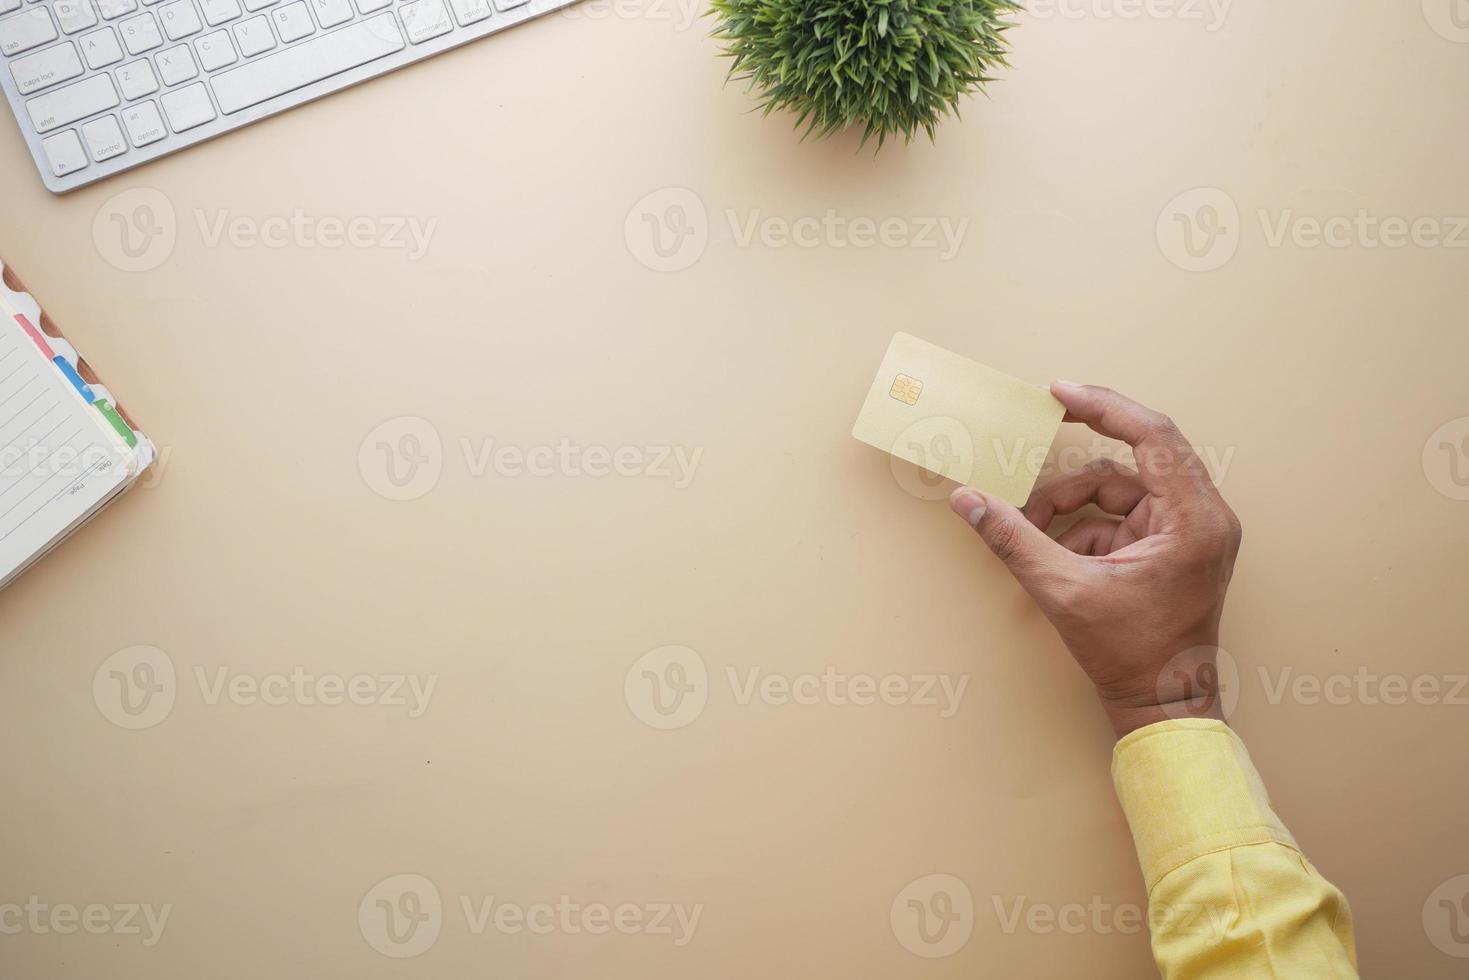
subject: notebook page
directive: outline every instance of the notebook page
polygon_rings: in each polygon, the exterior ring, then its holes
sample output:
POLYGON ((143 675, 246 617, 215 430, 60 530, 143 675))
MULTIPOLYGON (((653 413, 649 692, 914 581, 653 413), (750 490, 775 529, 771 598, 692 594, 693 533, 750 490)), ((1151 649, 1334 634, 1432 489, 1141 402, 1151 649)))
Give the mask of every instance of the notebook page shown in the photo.
POLYGON ((131 450, 105 426, 101 413, 87 404, 55 364, 49 361, 2 302, 0 307, 0 400, 0 582, 29 562, 116 492, 129 478, 131 450))

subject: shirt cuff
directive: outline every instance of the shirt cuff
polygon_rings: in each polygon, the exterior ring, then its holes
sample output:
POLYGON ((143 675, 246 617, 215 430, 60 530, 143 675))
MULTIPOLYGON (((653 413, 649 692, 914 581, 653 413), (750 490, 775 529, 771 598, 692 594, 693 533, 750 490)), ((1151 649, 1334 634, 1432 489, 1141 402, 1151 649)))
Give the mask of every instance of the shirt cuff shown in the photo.
POLYGON ((1134 731, 1118 742, 1114 750, 1112 773, 1115 788, 1130 827, 1149 893, 1165 875, 1195 859, 1211 852, 1271 841, 1299 850, 1295 840, 1272 809, 1264 785, 1243 744, 1228 726, 1213 719, 1183 719, 1160 722, 1134 731))

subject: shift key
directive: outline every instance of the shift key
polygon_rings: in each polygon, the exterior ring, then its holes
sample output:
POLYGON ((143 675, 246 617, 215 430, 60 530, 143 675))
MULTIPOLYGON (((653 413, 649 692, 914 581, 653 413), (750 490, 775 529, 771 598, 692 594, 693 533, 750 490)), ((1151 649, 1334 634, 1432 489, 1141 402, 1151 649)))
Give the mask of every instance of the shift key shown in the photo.
POLYGON ((110 75, 103 73, 30 100, 25 104, 37 133, 44 133, 73 123, 105 110, 116 107, 120 102, 110 75))

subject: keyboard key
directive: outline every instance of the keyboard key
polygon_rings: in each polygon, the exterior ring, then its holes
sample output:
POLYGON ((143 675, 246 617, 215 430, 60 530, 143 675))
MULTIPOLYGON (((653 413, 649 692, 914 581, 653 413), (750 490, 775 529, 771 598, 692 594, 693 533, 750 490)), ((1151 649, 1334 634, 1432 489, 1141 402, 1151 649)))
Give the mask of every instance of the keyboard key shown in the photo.
POLYGON ((199 82, 165 94, 161 98, 162 107, 170 125, 174 132, 183 132, 216 119, 216 113, 204 83, 199 82))
POLYGON ((104 20, 112 20, 125 14, 134 13, 138 9, 136 0, 98 0, 99 11, 104 20))
POLYGON ((454 27, 442 0, 414 0, 400 5, 399 12, 402 18, 406 35, 411 43, 418 44, 447 33, 454 27))
POLYGON ((91 121, 82 126, 82 134, 91 154, 93 160, 99 163, 123 154, 128 147, 117 118, 111 114, 91 121))
POLYGON ((194 42, 201 67, 207 72, 212 72, 232 64, 238 60, 227 31, 222 30, 200 37, 194 42))
POLYGON ((0 0, 0 14, 4 14, 19 10, 22 4, 20 0, 0 0))
POLYGON ((244 6, 247 11, 256 12, 263 10, 280 1, 278 0, 244 0, 244 6))
POLYGON ((237 0, 200 0, 200 4, 206 23, 213 28, 241 16, 242 11, 237 0))
POLYGON ((155 56, 159 75, 165 86, 175 86, 196 77, 198 70, 188 45, 180 45, 161 52, 155 56))
POLYGON ((391 6, 393 0, 356 0, 356 4, 359 11, 365 15, 385 8, 391 6))
POLYGON ((80 40, 82 52, 88 66, 94 70, 122 61, 123 53, 114 30, 109 27, 84 36, 80 40))
POLYGON ((46 139, 42 145, 54 174, 59 177, 84 169, 88 164, 88 159, 76 130, 68 130, 63 133, 46 139))
POLYGON ((98 22, 97 12, 91 0, 55 0, 53 10, 64 34, 74 34, 95 26, 98 22))
POLYGON ((304 0, 298 0, 272 12, 271 16, 279 33, 282 43, 290 43, 310 35, 315 30, 311 17, 304 0))
POLYGON ((312 0, 311 5, 315 12, 321 28, 326 29, 346 22, 352 19, 353 13, 350 0, 312 0))
POLYGON ((20 93, 26 95, 52 85, 83 75, 82 63, 74 44, 67 42, 18 59, 11 63, 10 68, 20 93))
POLYGON ((501 11, 507 11, 524 5, 530 0, 495 0, 496 7, 501 11))
POLYGON ((393 13, 387 12, 212 77, 213 90, 221 111, 230 114, 402 50, 405 46, 393 13))
POLYGON ((487 19, 492 15, 493 9, 489 0, 450 0, 456 19, 462 27, 487 19))
POLYGON ((153 14, 146 12, 119 24, 124 44, 129 54, 137 55, 162 45, 163 39, 153 14))
POLYGON ((29 100, 26 106, 36 132, 43 133, 71 124, 107 109, 116 107, 120 101, 111 78, 106 73, 91 77, 29 100))
POLYGON ((11 56, 56 39, 58 34, 50 13, 45 7, 33 7, 22 12, 0 20, 0 54, 11 56))
POLYGON ((170 40, 177 40, 189 36, 202 30, 202 24, 191 0, 177 0, 158 9, 158 14, 163 24, 164 30, 170 40))
POLYGON ((270 27, 265 17, 257 16, 240 23, 233 28, 241 54, 247 58, 257 55, 274 47, 276 43, 270 27))
POLYGON ((118 68, 116 72, 118 82, 124 98, 129 101, 133 101, 156 92, 160 86, 150 61, 144 59, 118 68))
POLYGON ((134 146, 139 148, 164 139, 167 135, 167 131, 159 114, 156 104, 151 100, 125 109, 122 114, 123 123, 134 146))

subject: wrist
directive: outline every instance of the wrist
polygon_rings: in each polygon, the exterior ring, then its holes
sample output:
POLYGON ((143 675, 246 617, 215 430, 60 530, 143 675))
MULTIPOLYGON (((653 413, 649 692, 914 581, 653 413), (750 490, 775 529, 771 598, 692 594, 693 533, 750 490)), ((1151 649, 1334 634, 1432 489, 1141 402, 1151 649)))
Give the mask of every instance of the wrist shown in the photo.
POLYGON ((1219 721, 1227 724, 1219 698, 1211 695, 1201 695, 1168 702, 1144 704, 1128 704, 1111 701, 1103 697, 1103 705, 1118 740, 1139 729, 1161 722, 1184 719, 1210 719, 1219 721))

